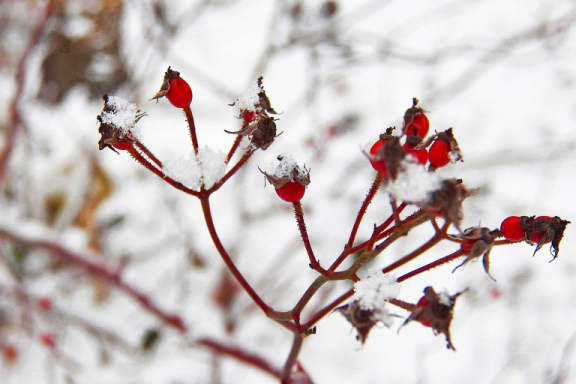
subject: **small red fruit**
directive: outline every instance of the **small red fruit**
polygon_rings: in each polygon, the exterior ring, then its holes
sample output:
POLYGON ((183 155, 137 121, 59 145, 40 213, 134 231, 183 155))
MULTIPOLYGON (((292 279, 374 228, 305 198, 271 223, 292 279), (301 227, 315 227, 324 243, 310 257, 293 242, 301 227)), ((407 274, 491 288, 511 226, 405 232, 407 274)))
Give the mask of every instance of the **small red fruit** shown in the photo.
POLYGON ((500 232, 501 230, 503 236, 508 240, 512 241, 516 241, 523 240, 526 234, 524 229, 520 225, 520 217, 516 216, 511 216, 503 220, 500 227, 500 232))
POLYGON ((412 120, 407 126, 405 131, 407 136, 418 136, 423 139, 427 134, 429 130, 429 121, 426 115, 422 112, 412 115, 412 120))
POLYGON ((424 165, 428 162, 429 155, 427 150, 425 149, 415 149, 411 146, 408 144, 404 144, 403 148, 406 152, 408 154, 412 156, 416 159, 419 164, 424 165))
POLYGON ((431 165, 437 168, 443 167, 450 162, 450 158, 449 154, 451 149, 450 143, 446 141, 441 139, 437 139, 430 148, 429 153, 429 160, 431 165))
POLYGON ((47 311, 51 310, 52 308, 52 300, 48 297, 42 297, 38 299, 37 303, 37 307, 42 310, 47 311))
POLYGON ((305 186, 300 183, 296 181, 290 181, 280 188, 276 188, 276 192, 280 198, 287 202, 293 203, 294 202, 300 201, 303 197, 305 193, 305 186))
POLYGON ((379 172, 382 177, 388 180, 390 178, 386 161, 384 160, 381 152, 384 149, 385 143, 383 140, 379 140, 373 144, 369 152, 370 158, 370 162, 374 169, 379 172))
POLYGON ((186 81, 180 77, 180 73, 168 67, 164 77, 163 83, 160 90, 152 99, 158 99, 164 96, 177 108, 184 108, 190 105, 192 98, 192 90, 186 81))
POLYGON ((1 349, 2 349, 1 353, 3 358, 6 363, 10 364, 14 363, 17 359, 19 354, 18 350, 14 344, 8 343, 9 344, 4 344, 1 349))
POLYGON ((56 345, 56 338, 54 334, 49 332, 45 332, 40 335, 40 342, 45 346, 49 348, 54 348, 56 345))

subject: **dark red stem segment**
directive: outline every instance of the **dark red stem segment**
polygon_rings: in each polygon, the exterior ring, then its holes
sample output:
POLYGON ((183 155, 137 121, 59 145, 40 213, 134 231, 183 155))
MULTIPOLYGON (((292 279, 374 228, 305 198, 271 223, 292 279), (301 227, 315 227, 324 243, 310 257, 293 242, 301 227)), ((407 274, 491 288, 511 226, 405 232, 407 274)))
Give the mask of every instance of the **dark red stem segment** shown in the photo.
POLYGON ((232 146, 226 158, 225 162, 228 163, 229 163, 232 158, 234 154, 238 148, 244 136, 240 135, 236 135, 236 137, 232 146))
POLYGON ((229 357, 265 372, 278 379, 281 379, 281 371, 262 357, 247 351, 241 347, 235 346, 207 338, 204 338, 197 341, 198 344, 211 350, 215 354, 229 357))
POLYGON ((46 30, 46 28, 55 8, 56 0, 49 0, 46 4, 42 13, 31 33, 26 47, 17 64, 15 75, 15 88, 12 99, 9 104, 8 115, 8 121, 5 134, 4 147, 0 153, 0 185, 4 177, 12 151, 15 146, 16 135, 21 123, 21 117, 19 107, 23 92, 26 72, 27 67, 34 50, 39 44, 46 30))
POLYGON ((462 249, 455 252, 449 255, 439 259, 424 266, 414 270, 398 278, 396 282, 401 282, 411 278, 422 273, 452 261, 460 257, 464 256, 462 249))
POLYGON ((164 167, 163 166, 162 162, 145 146, 139 141, 136 141, 135 144, 138 149, 143 153, 151 160, 160 168, 164 167))
POLYGON ((195 153, 198 154, 199 146, 197 137, 195 124, 193 115, 191 109, 190 105, 187 105, 183 108, 188 124, 191 138, 193 147, 195 153))
POLYGON ((300 200, 293 203, 294 212, 300 234, 304 245, 308 255, 310 263, 310 267, 318 272, 323 275, 327 275, 326 270, 322 268, 320 264, 316 258, 312 249, 305 224, 303 211, 302 206, 300 200))
POLYGON ((291 377, 292 369, 297 360, 299 354, 303 343, 303 336, 299 333, 295 333, 294 336, 292 347, 290 351, 289 355, 286 361, 282 372, 281 383, 284 384, 291 384, 291 377))
POLYGON ((254 152, 252 149, 244 154, 241 158, 211 189, 206 191, 206 192, 211 194, 217 190, 229 179, 245 165, 250 159, 254 152))
POLYGON ((174 328, 183 333, 187 333, 187 328, 180 316, 176 314, 169 313, 161 309, 152 301, 151 297, 125 282, 121 277, 120 272, 115 269, 111 269, 104 265, 88 259, 81 255, 73 252, 56 243, 42 240, 28 240, 0 228, 0 239, 2 239, 21 244, 27 248, 42 250, 72 265, 75 265, 83 269, 88 273, 102 278, 122 291, 135 300, 145 309, 157 317, 165 324, 174 328))

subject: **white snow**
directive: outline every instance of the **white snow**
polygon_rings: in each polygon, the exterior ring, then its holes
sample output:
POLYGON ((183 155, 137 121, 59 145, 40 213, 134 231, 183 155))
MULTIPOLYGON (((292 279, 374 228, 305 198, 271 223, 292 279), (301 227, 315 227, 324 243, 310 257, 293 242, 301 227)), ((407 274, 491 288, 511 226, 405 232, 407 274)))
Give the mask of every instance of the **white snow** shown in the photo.
POLYGON ((402 201, 414 203, 423 202, 427 201, 432 193, 440 188, 442 179, 436 172, 427 172, 425 167, 415 162, 411 156, 407 156, 401 166, 401 170, 398 174, 396 179, 390 180, 386 186, 386 190, 395 198, 402 201))
POLYGON ((226 169, 226 165, 225 161, 226 155, 220 151, 216 151, 211 148, 206 146, 199 149, 198 156, 192 151, 186 155, 182 155, 164 165, 163 170, 165 174, 189 188, 198 191, 199 191, 202 184, 207 189, 211 188, 215 183, 223 177, 226 169))
POLYGON ((260 100, 258 95, 262 88, 258 85, 258 81, 253 81, 250 86, 237 100, 236 104, 240 110, 255 110, 257 105, 258 105, 260 100))
POLYGON ((354 298, 359 301, 362 308, 368 310, 373 310, 382 309, 387 300, 398 297, 402 289, 400 285, 396 281, 396 276, 392 274, 385 274, 378 270, 372 274, 360 280, 354 284, 354 298))
POLYGON ((101 115, 103 123, 112 125, 123 130, 125 132, 130 130, 133 134, 135 133, 133 129, 138 117, 139 111, 136 104, 128 102, 128 101, 118 96, 110 96, 109 94, 107 105, 112 108, 112 111, 104 111, 101 115))

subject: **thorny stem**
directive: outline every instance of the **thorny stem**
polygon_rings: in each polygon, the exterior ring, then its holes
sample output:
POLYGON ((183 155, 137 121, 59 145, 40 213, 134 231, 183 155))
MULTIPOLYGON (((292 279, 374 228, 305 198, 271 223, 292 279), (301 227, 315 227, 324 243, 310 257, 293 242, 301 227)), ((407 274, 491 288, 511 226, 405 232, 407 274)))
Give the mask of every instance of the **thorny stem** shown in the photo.
POLYGON ((416 269, 398 278, 396 282, 401 282, 413 277, 417 275, 452 261, 460 257, 464 256, 463 250, 459 250, 449 255, 434 261, 422 267, 416 269))
POLYGON ((201 204, 207 228, 215 246, 226 265, 232 274, 245 291, 265 314, 293 332, 297 332, 296 326, 285 319, 287 317, 282 317, 283 321, 278 316, 274 316, 276 313, 271 307, 266 304, 247 281, 239 270, 221 242, 214 225, 209 200, 209 196, 204 196, 199 199, 201 204))
MULTIPOLYGON (((427 242, 412 252, 393 263, 381 270, 384 273, 388 273, 405 264, 413 260, 427 251, 443 239, 442 231, 439 231, 427 242)), ((446 222, 443 228, 447 228, 450 224, 446 222)))
MULTIPOLYGON (((368 192, 366 197, 363 202, 356 218, 347 244, 346 243, 345 249, 349 249, 353 246, 360 224, 366 212, 369 205, 372 201, 380 187, 382 182, 382 176, 378 172, 368 192)), ((336 266, 331 266, 329 271, 333 271, 336 266)))
POLYGON ((196 131, 194 119, 191 109, 190 105, 186 105, 183 109, 188 123, 190 135, 192 142, 193 147, 195 154, 198 154, 199 146, 196 131))
POLYGON ((239 134, 238 136, 237 134, 234 142, 230 150, 229 151, 225 161, 226 164, 229 163, 240 144, 244 136, 243 136, 239 134))
POLYGON ((162 162, 145 146, 139 141, 136 141, 135 144, 137 148, 141 151, 160 168, 164 167, 163 166, 162 162))
POLYGON ((215 354, 231 357, 232 358, 254 367, 278 379, 281 379, 282 375, 281 371, 262 357, 247 351, 240 347, 227 344, 208 338, 203 338, 197 341, 198 344, 211 350, 215 354))
POLYGON ((291 350, 283 368, 281 382, 283 384, 288 384, 292 381, 290 380, 292 369, 297 360, 299 354, 303 343, 303 337, 300 333, 295 333, 291 350))
POLYGON ((183 333, 186 333, 188 329, 179 315, 169 313, 161 309, 152 301, 151 297, 125 282, 117 270, 110 269, 104 265, 94 262, 79 254, 73 252, 56 243, 42 240, 28 240, 16 234, 0 228, 0 239, 4 239, 14 243, 18 243, 27 248, 31 249, 42 250, 69 263, 80 267, 90 274, 97 276, 104 279, 134 299, 145 309, 160 319, 163 323, 174 328, 183 333))
POLYGON ((133 158, 142 165, 150 171, 175 188, 180 190, 188 194, 195 196, 201 196, 199 192, 186 187, 165 174, 160 170, 153 165, 145 158, 133 147, 132 147, 127 150, 133 158))
POLYGON ((56 0, 50 0, 45 5, 44 10, 31 33, 26 47, 18 62, 15 74, 15 89, 13 92, 13 97, 9 104, 8 113, 9 117, 4 142, 4 147, 0 153, 0 185, 4 177, 10 157, 15 146, 15 141, 17 132, 21 124, 21 117, 19 109, 19 105, 23 94, 26 70, 31 57, 34 50, 39 44, 54 10, 56 4, 56 0))
POLYGON ((305 224, 303 211, 302 206, 300 201, 295 201, 297 202, 293 202, 293 205, 295 216, 300 234, 308 255, 310 262, 310 267, 324 276, 328 273, 323 269, 320 264, 316 258, 312 249, 305 224))

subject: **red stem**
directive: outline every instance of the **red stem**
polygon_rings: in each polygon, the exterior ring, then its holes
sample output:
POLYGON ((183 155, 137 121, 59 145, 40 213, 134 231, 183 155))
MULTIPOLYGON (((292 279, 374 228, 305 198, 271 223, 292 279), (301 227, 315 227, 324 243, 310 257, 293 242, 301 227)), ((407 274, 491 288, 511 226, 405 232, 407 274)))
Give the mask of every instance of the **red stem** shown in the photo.
POLYGON ((424 266, 414 270, 398 278, 396 282, 401 282, 411 278, 417 275, 452 261, 460 257, 464 256, 462 249, 455 252, 449 255, 428 264, 424 266))
POLYGON ((240 347, 227 344, 208 338, 204 338, 197 341, 197 343, 209 349, 215 354, 230 357, 269 374, 277 379, 281 379, 282 375, 279 369, 275 367, 269 362, 263 358, 240 347))
POLYGON ((212 188, 206 191, 209 195, 214 192, 224 185, 225 182, 229 179, 242 167, 248 162, 252 155, 253 155, 254 151, 250 150, 250 151, 245 153, 242 157, 234 166, 234 167, 227 172, 212 188))
POLYGON ((308 255, 310 262, 310 267, 318 272, 323 275, 327 275, 326 270, 322 268, 320 264, 314 255, 310 242, 305 224, 303 211, 301 201, 293 202, 293 205, 295 216, 302 240, 308 255))
POLYGON ((132 147, 127 150, 131 154, 135 160, 145 167, 150 171, 175 188, 180 190, 188 194, 198 197, 200 196, 200 192, 191 189, 186 187, 165 174, 160 170, 153 165, 145 158, 133 147, 132 147))
POLYGON ((0 229, 0 239, 5 239, 9 241, 19 243, 28 248, 47 251, 50 254, 57 257, 66 262, 80 267, 90 274, 104 279, 135 300, 145 309, 160 319, 163 323, 174 328, 183 333, 187 333, 187 328, 180 316, 176 314, 169 313, 161 309, 152 301, 151 297, 125 282, 121 277, 118 271, 111 269, 104 265, 96 263, 81 255, 73 252, 56 243, 42 240, 28 240, 4 229, 0 229))
MULTIPOLYGON (((202 196, 200 200, 207 228, 215 246, 221 257, 232 274, 245 291, 265 314, 269 315, 274 312, 271 307, 266 304, 247 281, 239 270, 221 242, 214 225, 209 200, 209 196, 202 196)), ((280 324, 292 331, 297 333, 297 329, 295 325, 286 321, 276 321, 280 324)))
POLYGON ((139 141, 136 141, 135 144, 139 150, 140 150, 161 169, 163 166, 162 162, 146 147, 139 141))
POLYGON ((39 44, 48 24, 48 22, 54 10, 56 2, 55 0, 50 0, 45 5, 44 10, 31 33, 25 50, 18 62, 15 74, 15 88, 12 99, 10 102, 8 112, 9 117, 6 129, 6 134, 4 142, 4 147, 0 155, 0 185, 4 178, 8 163, 15 145, 16 136, 21 124, 21 117, 19 107, 23 92, 27 66, 34 50, 39 44))
POLYGON ((188 124, 191 138, 193 147, 195 154, 198 154, 199 146, 196 131, 194 119, 191 109, 190 105, 188 105, 183 108, 188 124))
POLYGON ((227 163, 229 163, 233 156, 235 152, 239 146, 244 136, 237 134, 234 142, 229 152, 225 161, 227 163))

